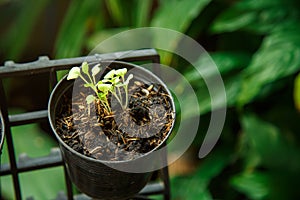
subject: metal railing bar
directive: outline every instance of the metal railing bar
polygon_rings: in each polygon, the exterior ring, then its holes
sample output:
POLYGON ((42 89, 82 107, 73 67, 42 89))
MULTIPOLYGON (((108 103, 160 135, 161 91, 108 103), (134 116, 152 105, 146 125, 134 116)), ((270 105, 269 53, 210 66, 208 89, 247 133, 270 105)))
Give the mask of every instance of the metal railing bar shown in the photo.
POLYGON ((102 54, 98 54, 82 57, 61 59, 55 60, 51 60, 46 56, 39 57, 37 61, 26 63, 15 63, 12 61, 7 61, 4 66, 0 66, 0 77, 10 77, 18 75, 30 75, 49 72, 54 69, 56 71, 61 70, 68 69, 73 66, 80 64, 85 61, 90 62, 96 62, 100 60, 119 60, 130 61, 155 60, 158 54, 157 54, 156 50, 152 49, 144 49, 142 50, 126 51, 111 53, 102 54))
MULTIPOLYGON (((139 194, 135 195, 132 199, 145 199, 152 200, 148 196, 160 194, 163 194, 164 187, 162 183, 148 183, 145 187, 139 194)), ((73 197, 74 200, 91 200, 93 199, 85 194, 78 194, 73 197)), ((70 199, 64 194, 66 193, 60 192, 57 197, 56 200, 63 200, 70 199)))
MULTIPOLYGON (((164 187, 165 187, 163 194, 164 194, 164 200, 168 200, 171 199, 170 183, 169 176, 168 166, 166 166, 160 170, 160 174, 164 183, 164 187)), ((168 163, 167 160, 167 148, 163 148, 162 155, 161 154, 162 163, 168 163)))
POLYGON ((66 183, 67 196, 68 200, 72 200, 74 199, 73 196, 72 183, 69 177, 67 170, 67 166, 63 163, 64 171, 65 185, 66 183))
MULTIPOLYGON (((57 148, 53 148, 48 156, 33 158, 28 157, 25 153, 20 155, 17 163, 17 167, 16 169, 18 173, 25 172, 42 169, 51 167, 62 166, 63 164, 62 158, 60 152, 61 151, 57 148)), ((1 167, 0 174, 1 176, 8 175, 12 173, 11 168, 9 164, 3 164, 1 167)))
POLYGON ((13 182, 15 197, 17 200, 21 200, 22 198, 21 194, 21 190, 19 178, 18 174, 17 167, 15 152, 14 148, 12 135, 11 128, 9 123, 7 106, 6 97, 3 85, 3 82, 0 78, 0 107, 4 122, 5 130, 5 134, 7 146, 7 148, 9 152, 9 159, 11 167, 11 171, 13 182))
POLYGON ((159 182, 157 183, 149 183, 141 190, 139 194, 142 195, 148 195, 163 194, 165 189, 164 185, 162 184, 164 183, 159 182))
POLYGON ((39 121, 40 120, 47 119, 48 115, 48 111, 46 110, 39 110, 41 111, 36 111, 24 113, 19 114, 9 115, 9 121, 11 126, 15 126, 22 125, 39 121))

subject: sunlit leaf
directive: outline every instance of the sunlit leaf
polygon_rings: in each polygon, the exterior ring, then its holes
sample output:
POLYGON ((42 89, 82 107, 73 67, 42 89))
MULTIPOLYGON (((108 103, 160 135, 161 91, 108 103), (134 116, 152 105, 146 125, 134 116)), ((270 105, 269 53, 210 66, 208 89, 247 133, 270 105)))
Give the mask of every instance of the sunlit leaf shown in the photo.
POLYGON ((68 77, 67 75, 67 80, 75 79, 79 77, 80 73, 80 68, 78 67, 73 67, 69 72, 68 77))
POLYGON ((185 73, 185 77, 191 82, 195 81, 199 82, 202 78, 201 76, 210 77, 212 77, 218 74, 219 73, 223 75, 224 75, 234 70, 236 71, 246 67, 248 65, 251 58, 249 54, 238 52, 214 52, 216 53, 211 53, 210 56, 205 56, 201 57, 195 62, 194 66, 197 70, 201 71, 202 74, 200 75, 196 70, 192 70, 185 73), (211 66, 214 65, 216 66, 211 66))
MULTIPOLYGON (((91 35, 88 40, 87 43, 88 48, 91 50, 97 51, 97 53, 105 53, 117 51, 123 51, 122 46, 126 47, 131 46, 126 43, 132 43, 133 40, 126 41, 118 39, 119 38, 114 38, 114 40, 110 42, 110 44, 103 47, 104 46, 97 46, 107 39, 111 38, 111 37, 124 31, 126 31, 130 29, 127 27, 121 27, 119 28, 111 28, 98 31, 91 35)), ((124 49, 127 50, 129 49, 124 49)))
POLYGON ((100 65, 101 64, 99 64, 95 65, 92 69, 92 76, 93 76, 97 75, 100 71, 101 70, 100 65))
POLYGON ((115 71, 115 74, 118 76, 124 76, 127 72, 127 68, 121 68, 123 69, 119 69, 115 71))
MULTIPOLYGON (((121 0, 105 0, 105 4, 109 13, 112 17, 113 21, 118 25, 128 26, 129 24, 128 22, 130 21, 129 12, 126 12, 126 8, 128 5, 128 3, 121 0)), ((129 5, 130 7, 130 4, 129 5)))
POLYGON ((141 0, 136 0, 134 5, 132 5, 133 7, 132 12, 133 18, 133 22, 135 27, 143 27, 148 25, 150 18, 151 10, 153 2, 152 0, 147 0, 139 1, 141 0))
POLYGON ((98 87, 99 90, 105 93, 106 93, 114 88, 113 87, 111 84, 110 84, 99 84, 98 87))
POLYGON ((84 87, 89 87, 93 88, 94 87, 93 83, 86 83, 85 82, 84 87))
MULTIPOLYGON (((248 65, 250 60, 250 55, 248 54, 236 52, 217 52, 210 54, 211 57, 207 56, 202 57, 195 63, 194 67, 191 67, 184 75, 189 82, 195 89, 198 98, 200 110, 201 114, 205 114, 211 110, 211 96, 208 91, 206 84, 202 77, 204 77, 207 79, 212 79, 220 73, 222 77, 225 85, 226 96, 227 102, 227 106, 234 106, 238 98, 241 88, 242 78, 238 72, 240 71, 248 65), (230 76, 229 76, 231 72, 233 74, 230 76), (201 71, 201 74, 198 72, 201 71)), ((218 107, 222 107, 226 106, 222 100, 223 98, 223 92, 216 92, 214 97, 216 101, 221 103, 218 107), (219 98, 221 100, 216 100, 219 98)), ((187 111, 190 117, 193 116, 198 115, 193 107, 189 107, 187 111)), ((191 97, 187 96, 182 100, 188 105, 191 97)), ((182 88, 182 84, 178 84, 177 87, 179 91, 183 91, 186 89, 182 88)))
POLYGON ((81 66, 82 68, 83 73, 88 74, 89 74, 89 66, 87 62, 83 62, 81 66))
POLYGON ((231 8, 220 15, 214 23, 211 29, 212 29, 212 32, 217 33, 224 32, 228 32, 235 31, 241 28, 246 26, 255 21, 257 13, 252 11, 244 12, 235 8, 231 8))
POLYGON ((244 79, 239 99, 239 104, 243 105, 249 102, 257 95, 261 92, 262 87, 277 80, 281 79, 294 73, 300 70, 300 38, 299 29, 292 29, 292 27, 288 30, 278 32, 274 32, 264 39, 263 43, 260 49, 255 53, 251 63, 247 69, 243 73, 244 79))
MULTIPOLYGON (((171 29, 183 33, 188 29, 192 22, 211 1, 212 0, 187 0, 183 1, 173 0, 165 0, 160 2, 161 4, 154 14, 153 18, 151 22, 150 26, 165 28, 171 29), (177 14, 181 12, 183 14, 177 14)), ((181 38, 176 35, 172 35, 175 37, 170 38, 170 35, 166 35, 166 37, 162 37, 162 34, 158 33, 153 39, 154 45, 159 44, 164 44, 166 49, 174 49, 177 45, 181 38)), ((162 59, 162 63, 167 64, 171 62, 172 55, 165 52, 160 53, 162 59)))
POLYGON ((300 110, 300 74, 296 77, 295 81, 294 92, 294 97, 295 105, 299 112, 300 110))
POLYGON ((113 69, 109 71, 104 77, 104 79, 110 79, 114 77, 115 75, 116 70, 113 69))
POLYGON ((234 4, 230 7, 227 10, 217 17, 211 29, 214 33, 229 32, 236 31, 241 29, 246 30, 250 30, 251 32, 262 33, 267 33, 271 32, 283 23, 295 17, 297 11, 292 2, 288 2, 280 0, 276 0, 272 1, 268 0, 267 1, 251 0, 243 0, 245 1, 240 1, 234 4))
POLYGON ((21 53, 23 53, 25 49, 27 43, 33 30, 35 25, 38 21, 47 4, 51 1, 47 0, 42 0, 38 1, 30 0, 28 1, 10 2, 16 4, 19 8, 17 11, 17 15, 13 17, 14 20, 11 26, 7 26, 4 30, 8 30, 4 36, 1 41, 0 46, 1 48, 5 49, 6 56, 12 59, 16 59, 20 57, 21 53))
POLYGON ((65 58, 79 56, 83 47, 85 43, 85 36, 89 29, 89 19, 94 15, 98 14, 101 7, 101 1, 93 0, 87 1, 71 1, 68 10, 60 28, 58 36, 56 40, 55 46, 56 54, 56 58, 65 58))
POLYGON ((89 95, 86 97, 86 101, 88 105, 89 104, 93 102, 95 102, 93 101, 97 98, 93 95, 89 95))
POLYGON ((130 80, 133 78, 133 74, 130 74, 127 78, 125 82, 124 81, 124 85, 128 85, 130 80))
POLYGON ((271 184, 270 183, 270 179, 266 174, 258 173, 246 173, 238 175, 234 176, 231 180, 231 183, 235 188, 241 192, 246 194, 250 199, 256 200, 265 199, 268 195, 270 191, 271 184))
POLYGON ((198 16, 201 11, 210 1, 211 0, 187 0, 183 1, 173 0, 163 0, 165 1, 160 1, 161 4, 155 14, 155 15, 152 20, 151 25, 152 26, 167 28, 168 28, 182 32, 185 32, 188 27, 191 23, 194 18, 198 16), (178 12, 183 13, 185 13, 179 16, 178 12))

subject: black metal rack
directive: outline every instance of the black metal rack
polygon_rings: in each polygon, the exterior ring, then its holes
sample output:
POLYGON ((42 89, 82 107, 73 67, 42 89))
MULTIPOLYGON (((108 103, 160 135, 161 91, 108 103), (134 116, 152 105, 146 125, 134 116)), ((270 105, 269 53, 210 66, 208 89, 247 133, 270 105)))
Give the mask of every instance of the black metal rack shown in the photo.
MULTIPOLYGON (((8 111, 7 99, 5 93, 5 89, 3 85, 3 78, 18 76, 32 75, 44 73, 48 73, 50 78, 50 85, 53 89, 57 82, 56 72, 60 70, 70 69, 71 67, 80 65, 83 61, 94 62, 101 60, 122 60, 128 62, 135 62, 139 61, 156 63, 160 62, 159 54, 153 49, 145 49, 143 50, 138 50, 118 52, 102 54, 97 54, 84 57, 69 58, 67 59, 51 60, 46 56, 39 57, 38 61, 20 64, 15 63, 12 61, 7 61, 4 66, 0 66, 0 107, 3 117, 5 129, 5 138, 7 145, 9 156, 9 163, 3 164, 1 165, 0 176, 12 175, 13 184, 15 195, 15 199, 20 200, 23 198, 21 194, 22 185, 20 183, 19 178, 19 174, 25 172, 59 166, 63 166, 66 186, 66 191, 62 192, 57 195, 57 200, 64 199, 92 199, 83 194, 75 195, 74 196, 72 188, 74 187, 69 179, 67 172, 58 147, 52 149, 49 155, 43 157, 31 158, 24 154, 17 156, 15 155, 14 142, 11 127, 33 123, 41 121, 48 121, 48 114, 47 110, 41 110, 32 112, 28 112, 20 114, 11 115, 8 111)), ((150 199, 149 196, 158 194, 163 195, 164 199, 170 199, 170 190, 168 168, 168 166, 158 171, 160 181, 152 183, 148 183, 145 187, 134 199, 150 199)), ((167 159, 165 151, 164 159, 167 159)))

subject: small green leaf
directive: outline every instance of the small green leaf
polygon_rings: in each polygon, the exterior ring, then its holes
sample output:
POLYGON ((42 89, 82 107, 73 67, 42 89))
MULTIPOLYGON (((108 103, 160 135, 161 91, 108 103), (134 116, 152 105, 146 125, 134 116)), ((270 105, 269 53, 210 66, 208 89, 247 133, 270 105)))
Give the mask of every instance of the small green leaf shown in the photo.
POLYGON ((92 76, 93 76, 97 75, 100 71, 101 70, 100 65, 101 64, 99 64, 95 65, 92 69, 92 76))
POLYGON ((126 85, 128 85, 130 80, 133 78, 133 74, 130 74, 127 78, 125 82, 123 83, 126 85))
POLYGON ((106 101, 107 101, 107 97, 106 99, 108 92, 104 93, 99 93, 97 94, 99 99, 101 99, 99 100, 103 102, 102 103, 106 101))
POLYGON ((102 84, 108 81, 103 80, 100 80, 96 85, 97 86, 100 84, 102 84))
POLYGON ((78 67, 73 67, 70 71, 67 77, 67 80, 75 79, 79 77, 78 76, 80 75, 80 68, 78 67))
POLYGON ((83 73, 88 74, 89 72, 89 66, 87 62, 83 62, 81 68, 82 66, 82 69, 83 73))
POLYGON ((120 78, 119 77, 115 77, 110 80, 113 85, 118 85, 116 84, 120 83, 120 78))
POLYGON ((106 94, 104 93, 99 93, 98 96, 100 100, 102 100, 106 98, 106 94))
POLYGON ((119 69, 115 71, 115 74, 118 76, 124 76, 127 72, 127 68, 121 68, 123 69, 119 69))
POLYGON ((110 71, 104 76, 104 79, 109 79, 113 78, 115 74, 115 70, 114 69, 110 71))
POLYGON ((97 85, 103 83, 107 83, 112 81, 109 79, 104 79, 100 81, 99 81, 97 85))
POLYGON ((112 90, 113 88, 114 87, 110 84, 99 84, 98 87, 98 89, 104 93, 108 93, 107 92, 112 90))
POLYGON ((83 87, 89 87, 93 88, 95 86, 91 83, 87 83, 83 85, 85 86, 83 87))
POLYGON ((86 98, 87 105, 88 104, 89 104, 93 102, 96 98, 96 97, 92 95, 88 95, 86 98))

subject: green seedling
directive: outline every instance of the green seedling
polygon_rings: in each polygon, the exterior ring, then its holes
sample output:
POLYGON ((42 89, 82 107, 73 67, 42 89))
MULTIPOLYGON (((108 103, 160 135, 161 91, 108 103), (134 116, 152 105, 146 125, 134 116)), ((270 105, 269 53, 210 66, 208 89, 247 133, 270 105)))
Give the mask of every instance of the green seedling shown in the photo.
POLYGON ((89 66, 87 62, 83 62, 81 67, 73 67, 70 71, 67 77, 67 80, 76 79, 79 77, 85 82, 84 86, 89 87, 95 92, 96 96, 91 94, 86 97, 87 105, 95 101, 99 101, 108 112, 111 112, 111 108, 108 101, 108 94, 111 93, 117 100, 121 106, 124 111, 128 107, 128 87, 129 81, 134 77, 131 73, 125 80, 125 76, 127 72, 126 68, 116 70, 114 69, 110 71, 104 76, 103 80, 96 82, 96 75, 101 71, 100 64, 94 66, 91 71, 91 76, 90 73, 89 66), (123 89, 125 96, 125 100, 123 100, 122 93, 123 89), (82 75, 84 74, 88 77, 86 78, 82 75))

